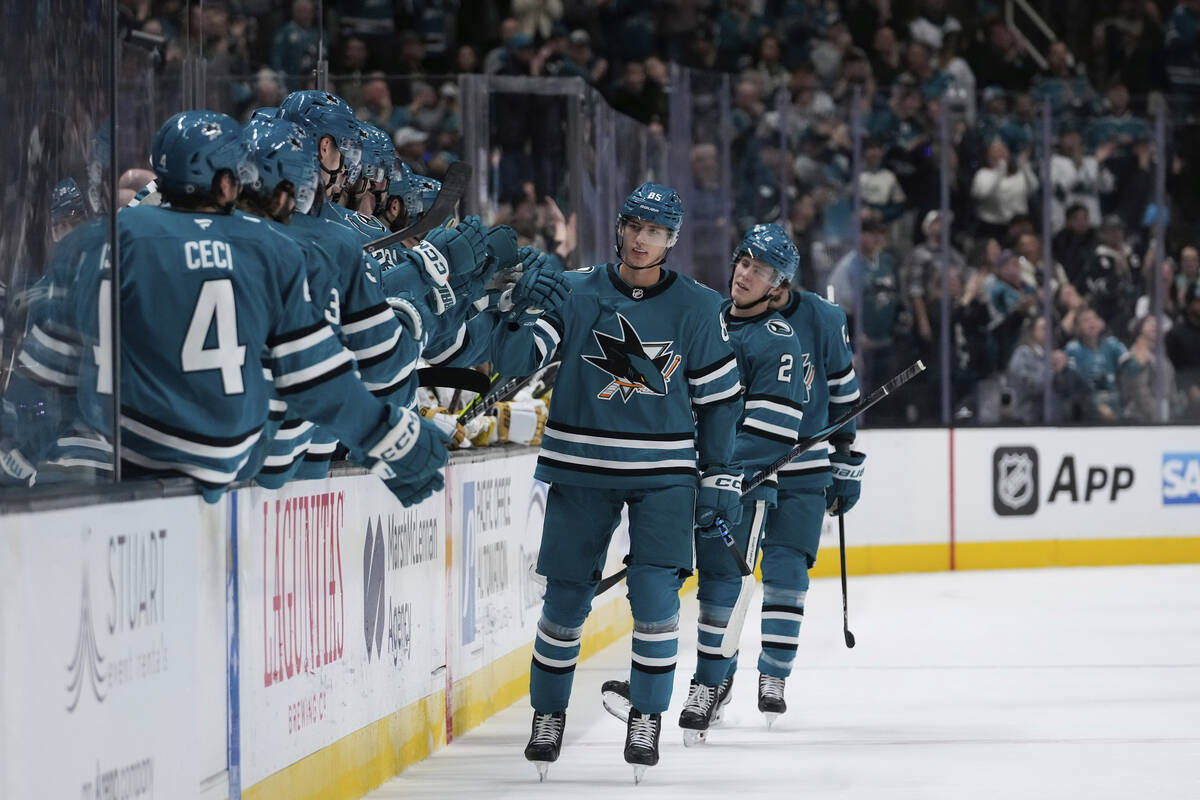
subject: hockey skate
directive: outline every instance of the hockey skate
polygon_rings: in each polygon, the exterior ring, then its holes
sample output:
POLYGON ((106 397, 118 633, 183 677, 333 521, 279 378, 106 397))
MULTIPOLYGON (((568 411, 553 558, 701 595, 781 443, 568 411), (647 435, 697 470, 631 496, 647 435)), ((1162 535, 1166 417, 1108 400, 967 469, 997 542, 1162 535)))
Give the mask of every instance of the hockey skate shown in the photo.
POLYGON ((633 766, 635 785, 640 783, 647 767, 656 765, 659 760, 659 741, 662 725, 660 713, 643 714, 635 708, 631 708, 627 725, 627 734, 624 752, 625 761, 633 766))
POLYGON ((689 694, 681 712, 678 723, 683 733, 683 744, 687 747, 706 741, 709 725, 718 720, 723 686, 710 687, 699 683, 693 678, 690 685, 689 694))
POLYGON ((603 683, 601 689, 603 705, 606 711, 624 723, 628 723, 630 709, 632 705, 630 697, 630 688, 628 680, 608 680, 603 683))
POLYGON ((546 714, 535 712, 533 717, 531 735, 524 752, 525 758, 534 764, 539 776, 539 782, 544 781, 550 764, 556 761, 559 755, 565 726, 565 711, 546 714))
POLYGON ((784 699, 785 679, 767 675, 760 673, 758 688, 758 709, 764 713, 769 729, 780 715, 785 712, 787 707, 784 699))

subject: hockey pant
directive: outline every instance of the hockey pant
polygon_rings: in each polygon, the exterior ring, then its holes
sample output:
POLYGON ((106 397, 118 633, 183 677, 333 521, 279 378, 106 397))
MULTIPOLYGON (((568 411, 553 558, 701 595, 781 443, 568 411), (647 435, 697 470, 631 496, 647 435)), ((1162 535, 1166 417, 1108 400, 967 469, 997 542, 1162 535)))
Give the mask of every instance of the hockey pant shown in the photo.
MULTIPOLYGON (((718 686, 734 667, 737 641, 740 637, 748 603, 753 592, 754 579, 743 580, 722 539, 700 537, 697 533, 696 544, 699 606, 696 681, 707 686, 718 686)), ((757 558, 758 548, 767 517, 767 502, 760 500, 744 503, 741 521, 731 530, 739 551, 752 569, 757 558)))
POLYGON ((632 705, 644 714, 664 712, 669 707, 678 649, 679 590, 693 563, 692 528, 696 490, 693 486, 649 489, 598 489, 554 483, 549 489, 537 571, 548 579, 533 652, 530 684, 531 704, 538 713, 553 713, 567 708, 584 625, 601 573, 611 536, 619 522, 622 507, 628 504, 631 547, 626 586, 634 620, 630 686, 632 705))
POLYGON ((759 673, 781 678, 789 677, 796 654, 806 595, 809 585, 809 570, 815 564, 825 508, 824 489, 817 488, 804 490, 779 490, 778 505, 768 512, 766 530, 762 547, 763 601, 761 619, 762 648, 758 663, 759 673))

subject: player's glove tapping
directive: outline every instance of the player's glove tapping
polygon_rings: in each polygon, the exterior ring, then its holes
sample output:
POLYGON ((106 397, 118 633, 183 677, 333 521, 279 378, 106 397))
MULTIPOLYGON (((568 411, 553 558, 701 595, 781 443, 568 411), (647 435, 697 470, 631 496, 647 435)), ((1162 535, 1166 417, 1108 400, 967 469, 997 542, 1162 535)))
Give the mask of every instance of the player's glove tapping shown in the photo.
POLYGON ((434 309, 439 315, 456 304, 455 288, 466 285, 486 258, 485 230, 478 217, 467 217, 455 227, 439 227, 432 231, 412 248, 423 268, 422 275, 429 286, 434 309))
POLYGON ((736 525, 742 516, 741 494, 742 478, 739 471, 726 468, 709 468, 701 479, 697 500, 694 520, 701 536, 708 537, 716 537, 721 535, 719 528, 715 523, 718 517, 722 519, 729 525, 736 525))
POLYGON ((862 478, 864 471, 865 454, 847 449, 839 449, 829 455, 832 470, 833 484, 825 489, 827 510, 830 515, 845 514, 858 502, 861 491, 862 478))
POLYGON ((556 310, 565 303, 570 293, 569 285, 561 272, 550 267, 540 267, 526 268, 521 278, 513 288, 511 296, 512 308, 509 312, 509 321, 522 325, 532 325, 542 313, 556 310))
POLYGON ((422 418, 410 409, 391 407, 386 425, 388 429, 370 446, 367 455, 373 462, 370 470, 378 475, 403 505, 408 506, 418 503, 444 487, 442 470, 448 459, 445 434, 434 422, 422 418))

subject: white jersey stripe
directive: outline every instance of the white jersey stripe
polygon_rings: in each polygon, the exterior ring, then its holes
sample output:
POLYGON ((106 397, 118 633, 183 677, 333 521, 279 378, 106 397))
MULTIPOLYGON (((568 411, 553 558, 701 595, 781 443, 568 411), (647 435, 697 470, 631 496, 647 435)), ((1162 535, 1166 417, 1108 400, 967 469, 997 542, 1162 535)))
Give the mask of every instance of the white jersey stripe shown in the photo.
POLYGON ((798 435, 796 430, 764 422, 749 416, 743 423, 744 427, 762 431, 790 439, 791 441, 795 441, 798 435))
POLYGON ((321 328, 300 338, 284 342, 274 347, 270 348, 269 353, 271 357, 278 359, 307 349, 335 335, 332 328, 326 325, 321 328))
POLYGON ((736 395, 741 392, 742 388, 740 383, 735 383, 732 387, 722 392, 700 398, 692 398, 693 405, 703 405, 715 403, 736 395))
POLYGON ((694 440, 690 438, 664 441, 652 440, 622 439, 563 432, 547 426, 544 432, 544 437, 580 444, 633 449, 661 450, 694 449, 694 440))
POLYGON ((72 387, 77 385, 78 381, 77 376, 54 370, 39 362, 26 351, 22 351, 18 360, 24 367, 41 379, 56 385, 72 387))
POLYGON ((720 378, 737 369, 737 364, 736 359, 731 359, 722 366, 713 371, 696 378, 688 378, 688 382, 692 387, 697 387, 720 378))
POLYGON ((772 401, 758 399, 745 402, 745 410, 748 412, 755 410, 761 409, 793 417, 798 420, 803 420, 803 414, 801 410, 780 403, 776 403, 772 401))
POLYGON ((384 324, 396 316, 390 307, 385 309, 369 317, 347 324, 343 324, 341 329, 343 334, 349 336, 366 330, 377 325, 384 324))
POLYGON ((353 357, 348 350, 342 349, 341 351, 312 366, 292 372, 283 374, 275 377, 275 386, 281 390, 291 386, 305 383, 329 372, 344 364, 352 361, 353 357))
POLYGON ((658 461, 620 461, 582 457, 551 450, 543 445, 542 451, 547 457, 560 461, 583 466, 592 466, 615 470, 658 469, 681 467, 694 469, 696 465, 695 459, 673 459, 658 461))
POLYGON ((75 357, 79 356, 81 351, 79 347, 67 343, 53 337, 42 330, 36 323, 31 329, 31 336, 45 347, 68 357, 75 357))
POLYGON ((843 385, 855 379, 856 375, 852 368, 851 371, 842 377, 836 378, 831 378, 827 380, 828 386, 833 387, 843 385))
POLYGON ((228 472, 223 472, 187 463, 162 461, 144 456, 131 449, 127 444, 122 449, 122 459, 127 460, 135 464, 151 469, 174 470, 206 482, 216 484, 225 484, 233 481, 250 454, 248 453, 237 463, 236 468, 228 472))
POLYGON ((202 457, 209 458, 235 458, 247 453, 261 435, 261 430, 253 432, 235 445, 225 446, 207 445, 160 431, 126 416, 121 416, 120 423, 122 428, 157 444, 202 457))
POLYGON ((353 354, 356 360, 361 361, 365 360, 386 352, 394 347, 399 340, 402 334, 402 330, 397 325, 391 337, 386 340, 374 345, 353 351, 353 354))
POLYGON ((831 396, 829 399, 830 403, 848 403, 856 400, 860 397, 860 393, 857 389, 850 394, 842 396, 831 396))

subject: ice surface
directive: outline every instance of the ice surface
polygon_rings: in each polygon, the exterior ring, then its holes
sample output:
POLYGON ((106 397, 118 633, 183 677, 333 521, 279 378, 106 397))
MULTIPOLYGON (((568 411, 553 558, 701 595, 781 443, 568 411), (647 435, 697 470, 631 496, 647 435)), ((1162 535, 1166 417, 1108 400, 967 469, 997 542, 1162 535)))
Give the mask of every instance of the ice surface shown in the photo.
POLYGON ((705 744, 685 749, 676 722, 694 663, 696 603, 694 594, 684 599, 680 658, 671 710, 664 716, 661 762, 635 788, 631 768, 622 761, 623 725, 602 710, 598 689, 604 679, 628 675, 629 640, 619 641, 578 668, 562 754, 543 785, 522 755, 532 715, 526 698, 371 793, 370 798, 563 797, 580 800, 636 794, 656 798, 723 798, 748 797, 968 799, 1101 798, 1200 799, 1200 565, 921 574, 850 578, 850 624, 858 645, 849 651, 842 641, 839 585, 836 579, 815 580, 809 593, 797 665, 787 687, 788 710, 769 733, 756 707, 757 610, 748 615, 732 704, 705 744))

